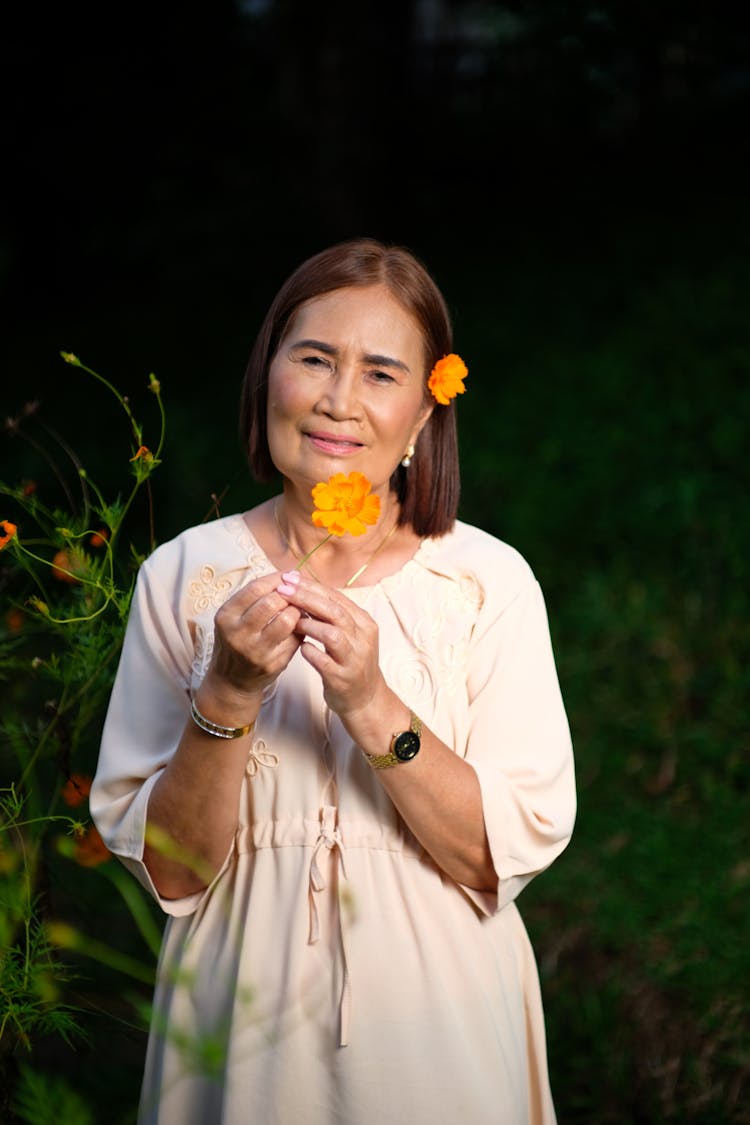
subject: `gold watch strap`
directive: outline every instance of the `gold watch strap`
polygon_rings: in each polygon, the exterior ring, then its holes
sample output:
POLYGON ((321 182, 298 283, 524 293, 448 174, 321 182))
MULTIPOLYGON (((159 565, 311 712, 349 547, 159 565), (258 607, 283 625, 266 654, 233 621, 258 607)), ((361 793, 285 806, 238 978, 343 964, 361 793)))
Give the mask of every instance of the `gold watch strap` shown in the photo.
MULTIPOLYGON (((383 769, 402 764, 404 764, 396 755, 393 749, 393 744, 401 732, 396 732, 392 738, 391 749, 388 753, 380 755, 375 755, 364 752, 367 760, 371 767, 375 769, 383 769)), ((410 711, 410 724, 409 729, 420 738, 423 726, 421 719, 412 711, 410 711)))

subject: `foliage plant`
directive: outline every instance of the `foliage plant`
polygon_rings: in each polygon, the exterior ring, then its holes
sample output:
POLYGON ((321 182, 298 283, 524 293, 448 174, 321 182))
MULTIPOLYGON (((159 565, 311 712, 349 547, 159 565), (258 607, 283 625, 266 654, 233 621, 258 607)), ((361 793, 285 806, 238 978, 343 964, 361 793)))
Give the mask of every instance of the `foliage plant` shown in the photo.
POLYGON ((165 415, 159 382, 152 373, 147 388, 157 401, 159 430, 153 453, 127 399, 106 379, 69 353, 61 353, 64 361, 95 381, 117 400, 130 430, 131 448, 121 453, 124 493, 108 501, 69 445, 38 418, 37 403, 29 404, 5 425, 7 436, 32 443, 57 480, 0 482, 5 504, 0 557, 0 670, 4 699, 0 727, 0 1119, 26 1121, 54 1120, 87 1123, 91 1118, 80 1093, 66 1085, 64 1077, 48 1075, 36 1064, 37 1047, 53 1040, 72 1047, 86 1032, 83 1006, 76 1001, 84 974, 80 954, 146 985, 153 981, 159 929, 140 889, 111 857, 87 815, 86 801, 138 566, 155 544, 151 476, 160 463, 165 434, 165 415), (96 902, 101 892, 101 875, 125 901, 143 942, 135 955, 97 937, 95 924, 65 917, 71 903, 96 902), (125 524, 140 493, 146 496, 147 518, 141 544, 129 540, 125 524), (36 435, 39 424, 53 440, 40 443, 36 435), (60 455, 64 455, 69 473, 59 471, 60 455))

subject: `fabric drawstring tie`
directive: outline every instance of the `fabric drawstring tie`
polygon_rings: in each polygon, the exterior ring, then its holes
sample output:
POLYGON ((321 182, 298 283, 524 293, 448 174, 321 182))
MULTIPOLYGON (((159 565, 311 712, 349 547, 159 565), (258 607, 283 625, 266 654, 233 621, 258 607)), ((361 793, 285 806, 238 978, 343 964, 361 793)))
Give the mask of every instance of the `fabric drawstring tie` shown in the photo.
MULTIPOLYGON (((319 864, 319 858, 323 850, 330 853, 336 849, 341 870, 346 878, 346 873, 341 835, 336 822, 337 807, 328 805, 320 809, 320 830, 313 849, 309 875, 309 892, 310 914, 308 944, 314 944, 320 939, 320 922, 316 895, 326 889, 326 882, 319 864)), ((337 913, 343 965, 343 980, 339 1014, 339 1046, 347 1046, 351 1004, 351 986, 345 937, 342 920, 340 904, 337 913)))

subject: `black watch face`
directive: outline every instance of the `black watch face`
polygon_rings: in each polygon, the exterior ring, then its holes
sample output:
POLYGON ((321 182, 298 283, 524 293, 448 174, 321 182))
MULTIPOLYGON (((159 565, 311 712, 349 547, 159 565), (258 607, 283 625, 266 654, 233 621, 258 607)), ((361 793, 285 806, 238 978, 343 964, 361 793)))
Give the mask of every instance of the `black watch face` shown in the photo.
POLYGON ((400 762, 405 762, 411 760, 416 756, 420 748, 420 737, 414 732, 410 730, 398 735, 394 741, 393 748, 393 752, 400 762))

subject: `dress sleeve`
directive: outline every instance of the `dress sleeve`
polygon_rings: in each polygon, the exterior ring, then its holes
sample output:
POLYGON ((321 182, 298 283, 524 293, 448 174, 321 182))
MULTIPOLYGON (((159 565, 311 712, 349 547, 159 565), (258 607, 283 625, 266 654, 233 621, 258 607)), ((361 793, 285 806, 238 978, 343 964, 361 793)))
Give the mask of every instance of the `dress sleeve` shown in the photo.
POLYGON ((180 626, 175 604, 159 582, 151 566, 154 556, 139 571, 119 665, 105 722, 97 769, 90 796, 90 813, 108 847, 135 876, 168 914, 181 915, 193 913, 206 891, 179 900, 166 900, 159 895, 143 862, 147 807, 152 788, 178 745, 189 711, 189 685, 193 653, 188 632, 180 626))
POLYGON ((538 583, 530 573, 521 591, 500 611, 489 610, 489 621, 478 621, 468 680, 470 710, 466 757, 479 778, 485 825, 498 884, 491 894, 463 887, 478 909, 491 915, 513 900, 534 875, 543 870, 563 851, 571 836, 576 810, 574 771, 570 734, 555 667, 544 600, 538 583))

